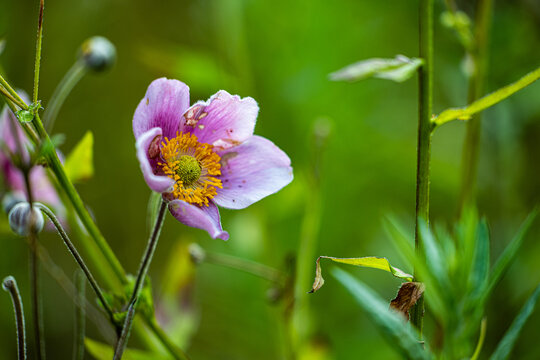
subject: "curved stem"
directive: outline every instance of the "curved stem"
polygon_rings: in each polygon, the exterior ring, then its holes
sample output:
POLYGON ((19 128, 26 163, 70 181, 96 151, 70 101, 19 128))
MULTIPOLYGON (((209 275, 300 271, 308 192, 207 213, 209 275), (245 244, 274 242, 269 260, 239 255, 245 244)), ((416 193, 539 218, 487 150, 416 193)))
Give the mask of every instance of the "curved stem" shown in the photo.
POLYGON ((15 104, 23 109, 28 109, 28 107, 22 99, 17 93, 4 78, 3 78, 0 73, 0 85, 5 89, 6 89, 11 96, 10 98, 14 99, 15 104))
POLYGON ((285 276, 278 270, 274 268, 249 260, 225 254, 211 253, 205 253, 203 261, 212 264, 226 267, 248 273, 258 277, 278 284, 285 276))
MULTIPOLYGON (((415 247, 417 254, 422 246, 419 234, 419 220, 423 219, 427 223, 429 223, 429 201, 430 167, 431 134, 432 130, 431 120, 432 110, 432 97, 433 31, 433 0, 420 0, 419 9, 419 48, 420 56, 424 61, 424 65, 419 68, 419 109, 418 132, 417 161, 416 188, 416 215, 415 238, 415 247)), ((420 339, 422 339, 424 304, 424 300, 422 296, 413 309, 411 316, 411 322, 417 329, 419 333, 420 339)))
POLYGON ((47 131, 51 131, 53 127, 59 111, 67 97, 76 85, 88 71, 81 60, 77 60, 64 76, 56 88, 53 94, 43 115, 43 124, 47 131))
POLYGON ((35 206, 41 210, 52 222, 65 244, 77 263, 84 273, 99 300, 106 312, 112 324, 115 324, 113 313, 113 311, 108 304, 99 285, 86 265, 84 261, 70 240, 67 234, 53 212, 46 206, 40 203, 36 203, 35 206))
POLYGON ((164 220, 167 207, 167 205, 161 198, 161 203, 156 221, 138 270, 137 276, 132 294, 128 304, 129 304, 127 313, 122 330, 121 334, 116 346, 113 360, 120 360, 127 345, 137 305, 150 264, 158 242, 159 237, 164 220))
POLYGON ((2 287, 5 291, 9 292, 11 297, 14 309, 16 326, 17 335, 18 351, 18 360, 26 360, 27 357, 26 352, 26 337, 24 317, 23 305, 19 290, 16 281, 12 276, 7 276, 3 281, 2 287))

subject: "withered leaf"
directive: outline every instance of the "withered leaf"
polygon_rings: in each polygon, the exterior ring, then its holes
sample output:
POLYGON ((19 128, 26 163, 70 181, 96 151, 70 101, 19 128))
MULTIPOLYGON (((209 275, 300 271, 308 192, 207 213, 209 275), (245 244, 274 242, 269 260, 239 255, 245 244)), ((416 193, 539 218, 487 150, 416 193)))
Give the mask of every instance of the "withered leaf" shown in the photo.
POLYGON ((395 299, 392 300, 390 304, 390 308, 392 308, 403 314, 408 321, 409 318, 409 311, 416 303, 423 293, 425 288, 424 284, 419 282, 407 282, 402 284, 395 299))

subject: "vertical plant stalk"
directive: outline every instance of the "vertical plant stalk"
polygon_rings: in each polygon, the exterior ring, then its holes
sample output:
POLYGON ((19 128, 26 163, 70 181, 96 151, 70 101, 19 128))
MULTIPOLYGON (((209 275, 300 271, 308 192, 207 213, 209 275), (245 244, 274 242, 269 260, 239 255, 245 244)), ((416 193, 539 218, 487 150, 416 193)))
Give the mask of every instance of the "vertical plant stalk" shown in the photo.
POLYGON ((76 85, 82 78, 87 73, 87 69, 82 61, 79 58, 72 66, 64 76, 56 88, 46 109, 43 116, 43 124, 48 133, 52 130, 59 111, 67 97, 76 85))
MULTIPOLYGON (((126 316, 122 330, 116 346, 113 360, 120 360, 127 346, 137 306, 152 259, 157 246, 162 226, 164 221, 167 208, 166 202, 162 198, 159 210, 158 215, 138 270, 133 292, 130 298, 126 316)), ((179 359, 188 359, 181 351, 179 359)))
MULTIPOLYGON (((416 215, 415 238, 415 247, 417 255, 422 246, 419 231, 419 220, 423 219, 427 223, 429 223, 429 202, 430 168, 431 135, 432 131, 431 119, 432 113, 432 94, 433 84, 432 80, 433 64, 433 0, 420 0, 419 7, 419 55, 424 61, 424 65, 418 69, 419 79, 418 87, 419 95, 418 112, 419 110, 418 129, 417 162, 416 191, 416 215)), ((422 339, 424 304, 424 297, 422 296, 418 301, 411 313, 411 322, 419 332, 420 339, 422 339)))
POLYGON ((85 288, 86 283, 85 274, 80 269, 76 271, 74 281, 77 292, 78 305, 75 305, 74 336, 73 360, 84 360, 84 349, 85 329, 86 325, 85 321, 86 317, 85 288))
MULTIPOLYGON (((485 81, 488 65, 488 61, 489 35, 491 23, 493 7, 493 0, 479 0, 477 5, 473 49, 468 54, 472 59, 474 66, 474 71, 469 80, 469 86, 467 103, 469 104, 480 98, 484 93, 485 81)), ((474 202, 479 156, 479 149, 481 133, 481 112, 472 117, 467 123, 465 140, 463 149, 462 162, 462 179, 460 199, 460 212, 467 206, 474 202)))
POLYGON ((100 287, 78 252, 70 240, 67 234, 54 214, 49 208, 42 204, 36 202, 35 206, 39 208, 52 222, 69 251, 74 258, 88 280, 100 302, 107 314, 112 325, 115 325, 115 322, 112 310, 106 300, 100 287))
POLYGON ((34 78, 33 99, 33 104, 37 103, 38 99, 39 78, 40 72, 41 51, 43 28, 44 0, 40 0, 40 4, 38 20, 38 24, 36 46, 35 62, 34 71, 34 78))
POLYGON ((17 335, 18 353, 18 360, 26 360, 27 356, 26 351, 26 335, 24 317, 23 305, 19 290, 16 281, 12 276, 7 276, 3 281, 2 287, 5 291, 9 292, 11 297, 14 308, 17 335))

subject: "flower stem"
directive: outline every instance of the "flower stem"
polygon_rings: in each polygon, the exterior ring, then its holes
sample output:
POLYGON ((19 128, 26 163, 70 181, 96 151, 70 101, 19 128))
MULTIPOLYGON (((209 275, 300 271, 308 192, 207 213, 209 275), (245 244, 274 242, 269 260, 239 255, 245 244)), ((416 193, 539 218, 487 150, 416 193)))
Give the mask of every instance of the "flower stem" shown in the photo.
POLYGON ((51 221, 73 257, 85 275, 99 300, 106 312, 113 326, 115 323, 113 312, 106 300, 100 287, 80 255, 70 240, 67 234, 53 212, 46 206, 40 203, 36 203, 35 206, 41 210, 51 221))
POLYGON ((18 360, 26 360, 27 357, 26 352, 26 337, 24 317, 23 305, 19 290, 16 281, 12 276, 7 276, 3 281, 2 287, 5 291, 9 292, 11 297, 14 308, 15 317, 17 333, 18 353, 18 360))
POLYGON ((45 352, 44 331, 41 296, 39 264, 37 256, 37 244, 38 238, 37 234, 31 233, 29 237, 30 243, 30 263, 31 283, 32 293, 31 291, 34 328, 34 332, 37 355, 37 359, 41 360, 46 358, 45 352))
MULTIPOLYGON (((475 37, 474 46, 469 55, 472 59, 474 64, 474 71, 469 80, 469 86, 467 103, 470 104, 482 96, 484 92, 485 79, 488 65, 488 54, 489 32, 492 16, 493 0, 479 0, 477 6, 475 26, 475 37)), ((481 113, 477 113, 468 121, 462 158, 462 179, 460 199, 460 211, 474 201, 479 152, 479 147, 481 131, 481 113)))
MULTIPOLYGON (((433 85, 432 81, 433 51, 433 0, 420 0, 419 7, 419 52, 420 56, 424 61, 424 65, 418 69, 419 75, 419 102, 418 107, 419 111, 418 130, 417 161, 416 192, 416 215, 415 238, 415 247, 417 254, 422 246, 419 234, 419 219, 429 222, 429 196, 430 174, 430 161, 431 139, 432 127, 431 123, 432 107, 432 91, 433 85)), ((411 314, 411 322, 415 326, 419 333, 420 339, 422 339, 424 304, 423 296, 418 301, 411 314)))
POLYGON ((43 123, 48 132, 51 131, 60 109, 69 94, 87 72, 87 69, 81 60, 77 60, 64 76, 56 88, 43 115, 43 123))
POLYGON ((158 242, 159 237, 164 220, 167 207, 167 205, 162 198, 157 218, 138 270, 133 292, 128 303, 128 308, 127 313, 121 333, 116 346, 113 360, 120 360, 127 345, 137 305, 150 264, 158 242))
POLYGON ((214 253, 206 253, 204 257, 203 261, 212 264, 227 267, 248 273, 258 277, 275 283, 279 283, 283 280, 284 276, 279 270, 250 260, 224 254, 214 253))
POLYGON ((11 95, 10 98, 14 100, 15 104, 23 109, 27 109, 28 107, 25 103, 16 92, 2 76, 0 74, 0 85, 11 95))
POLYGON ((74 328, 75 328, 74 340, 73 357, 74 360, 84 360, 84 350, 85 328, 86 309, 85 298, 85 274, 79 269, 75 274, 74 282, 77 290, 78 305, 75 306, 76 313, 75 314, 74 328))
POLYGON ((44 0, 40 0, 40 4, 38 22, 38 26, 36 44, 36 50, 34 72, 34 77, 33 100, 33 104, 37 103, 38 99, 39 78, 40 72, 41 50, 42 41, 43 25, 44 0))

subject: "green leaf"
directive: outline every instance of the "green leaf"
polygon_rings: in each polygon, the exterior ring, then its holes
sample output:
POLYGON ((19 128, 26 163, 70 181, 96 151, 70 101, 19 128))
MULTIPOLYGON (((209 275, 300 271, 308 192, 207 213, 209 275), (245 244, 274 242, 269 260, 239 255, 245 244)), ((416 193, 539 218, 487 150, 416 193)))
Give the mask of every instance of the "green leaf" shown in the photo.
POLYGON ((518 251, 522 244, 524 237, 538 213, 539 209, 535 208, 525 220, 518 231, 518 232, 507 246, 493 267, 488 285, 482 296, 484 302, 487 299, 504 274, 505 274, 509 266, 513 261, 518 251))
POLYGON ((34 115, 31 111, 27 110, 20 110, 16 112, 16 116, 20 123, 28 123, 32 121, 34 116, 34 115))
POLYGON ((461 11, 446 11, 441 14, 441 22, 444 26, 455 30, 462 45, 468 50, 472 49, 473 39, 473 35, 471 29, 471 21, 467 14, 461 11))
POLYGON ((413 276, 408 274, 397 268, 392 266, 386 258, 371 257, 351 258, 339 258, 327 256, 319 256, 316 261, 316 277, 312 288, 308 293, 312 293, 320 289, 324 285, 324 280, 322 274, 320 262, 321 258, 329 259, 335 262, 351 265, 383 270, 389 272, 396 277, 412 282, 413 276))
POLYGON ((348 66, 329 75, 331 80, 336 81, 345 81, 354 82, 372 77, 390 80, 397 82, 402 82, 412 77, 416 71, 423 63, 422 59, 416 58, 411 59, 402 55, 398 55, 393 59, 373 58, 357 62, 348 66))
POLYGON ((476 245, 474 253, 474 259, 471 272, 469 278, 469 287, 474 296, 482 292, 485 288, 489 279, 490 259, 490 249, 489 232, 486 220, 482 219, 479 224, 476 236, 476 245))
POLYGON ((531 84, 540 78, 540 67, 535 70, 527 74, 517 81, 498 90, 492 93, 487 95, 480 99, 465 107, 459 108, 452 108, 445 110, 439 115, 435 117, 431 120, 435 127, 454 120, 469 120, 474 114, 484 110, 496 104, 531 84))
POLYGON ((396 347, 404 357, 411 359, 432 359, 433 357, 429 351, 424 349, 418 340, 418 336, 414 329, 405 321, 403 316, 388 307, 388 303, 371 289, 356 279, 348 273, 338 268, 334 268, 332 271, 334 277, 346 287, 373 322, 388 339, 390 343, 396 347))
POLYGON ((503 360, 508 358, 523 327, 526 322, 533 311, 540 295, 540 284, 531 296, 527 301, 511 325, 498 345, 494 353, 490 358, 492 360, 503 360))
POLYGON ((93 135, 91 131, 87 131, 83 137, 71 152, 65 162, 64 168, 69 179, 73 182, 78 182, 82 180, 85 180, 93 176, 94 171, 93 164, 93 135))
MULTIPOLYGON (((113 358, 114 352, 113 348, 109 345, 98 342, 89 338, 85 338, 85 345, 89 353, 97 360, 109 360, 113 358)), ((126 349, 123 355, 122 360, 169 360, 170 357, 159 354, 133 349, 126 349)))

